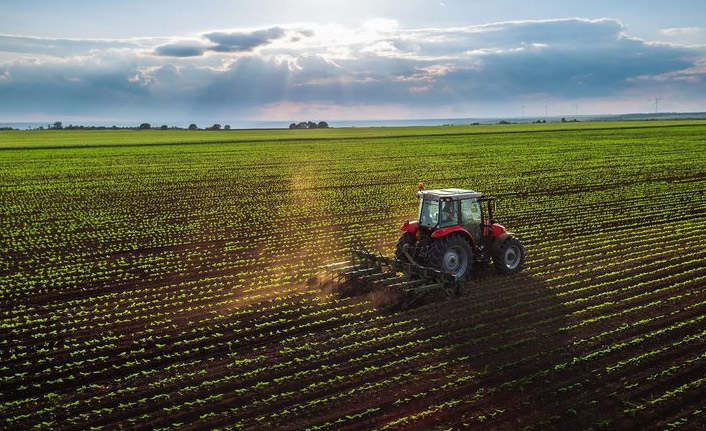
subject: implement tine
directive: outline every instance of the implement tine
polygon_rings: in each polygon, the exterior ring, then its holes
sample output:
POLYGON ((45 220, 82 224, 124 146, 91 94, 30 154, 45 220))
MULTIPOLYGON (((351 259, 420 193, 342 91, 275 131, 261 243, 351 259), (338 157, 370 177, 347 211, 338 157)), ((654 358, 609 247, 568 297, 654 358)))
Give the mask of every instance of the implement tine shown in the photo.
POLYGON ((399 283, 404 282, 409 280, 409 278, 405 275, 401 275, 403 276, 394 276, 374 281, 374 284, 379 285, 386 286, 390 286, 399 283))
POLYGON ((336 283, 340 283, 339 288, 342 292, 359 293, 375 289, 385 289, 404 299, 404 303, 409 305, 428 293, 434 291, 441 290, 457 292, 459 283, 455 275, 406 260, 399 260, 376 253, 360 249, 352 251, 350 260, 332 263, 323 267, 331 272, 336 283))
POLYGON ((351 263, 350 265, 334 268, 333 270, 340 273, 348 272, 365 269, 370 267, 361 263, 357 263, 355 264, 351 263))
POLYGON ((387 272, 380 272, 359 277, 360 281, 376 281, 374 280, 389 278, 396 275, 398 273, 391 271, 387 272))
POLYGON ((372 267, 369 267, 365 268, 361 268, 346 272, 342 272, 341 275, 348 276, 348 277, 352 276, 361 275, 366 275, 372 272, 377 272, 377 268, 372 267))
POLYGON ((392 288, 396 288, 406 290, 412 289, 416 287, 422 286, 426 284, 425 280, 410 280, 408 281, 404 281, 397 283, 389 285, 388 287, 392 288))
POLYGON ((352 263, 352 261, 348 260, 344 261, 343 261, 331 263, 323 266, 323 268, 330 269, 335 269, 338 267, 342 266, 351 265, 352 263))

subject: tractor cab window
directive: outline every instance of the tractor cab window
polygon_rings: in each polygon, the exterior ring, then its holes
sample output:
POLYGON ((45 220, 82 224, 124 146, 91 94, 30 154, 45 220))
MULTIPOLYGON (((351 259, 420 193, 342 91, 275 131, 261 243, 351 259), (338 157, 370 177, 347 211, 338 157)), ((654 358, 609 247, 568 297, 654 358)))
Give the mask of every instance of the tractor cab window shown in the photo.
POLYGON ((440 204, 441 210, 440 214, 439 227, 444 227, 456 225, 458 224, 458 217, 459 213, 458 208, 459 201, 453 201, 450 200, 446 201, 441 201, 440 204))
POLYGON ((481 236, 481 229, 482 219, 481 206, 477 199, 463 199, 461 202, 462 224, 471 234, 477 242, 481 236))
POLYGON ((438 224, 439 201, 423 199, 420 204, 419 224, 430 227, 434 227, 438 224))
POLYGON ((420 225, 431 227, 445 227, 459 224, 459 201, 447 201, 429 200, 423 199, 420 204, 419 221, 420 225))

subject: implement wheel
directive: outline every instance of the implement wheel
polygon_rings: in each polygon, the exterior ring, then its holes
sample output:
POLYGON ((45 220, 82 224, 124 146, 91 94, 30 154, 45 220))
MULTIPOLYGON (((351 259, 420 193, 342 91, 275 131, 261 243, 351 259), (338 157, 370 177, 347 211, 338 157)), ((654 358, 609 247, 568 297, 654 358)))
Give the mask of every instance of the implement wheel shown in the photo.
POLYGON ((436 240, 432 248, 429 264, 433 267, 445 272, 455 274, 458 280, 462 280, 468 277, 471 272, 473 261, 472 250, 467 240, 459 235, 450 235, 436 240))
POLYGON ((522 268, 524 262, 525 252, 520 240, 514 237, 508 237, 503 243, 493 257, 494 265, 499 273, 504 274, 513 274, 519 272, 522 268))

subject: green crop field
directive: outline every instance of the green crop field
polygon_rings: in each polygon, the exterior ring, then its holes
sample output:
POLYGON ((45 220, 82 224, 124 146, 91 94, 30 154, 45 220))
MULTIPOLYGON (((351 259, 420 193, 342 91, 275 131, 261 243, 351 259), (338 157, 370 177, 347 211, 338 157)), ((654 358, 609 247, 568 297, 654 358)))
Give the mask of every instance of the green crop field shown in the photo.
POLYGON ((0 428, 10 430, 312 430, 673 430, 706 428, 706 122, 685 121, 258 131, 0 131, 0 428), (403 312, 378 308, 372 295, 343 295, 326 283, 322 266, 345 258, 356 246, 392 254, 404 220, 416 218, 418 181, 430 188, 467 187, 499 197, 496 219, 521 237, 528 253, 524 271, 515 276, 500 276, 491 268, 479 271, 461 296, 450 301, 430 300, 403 312))

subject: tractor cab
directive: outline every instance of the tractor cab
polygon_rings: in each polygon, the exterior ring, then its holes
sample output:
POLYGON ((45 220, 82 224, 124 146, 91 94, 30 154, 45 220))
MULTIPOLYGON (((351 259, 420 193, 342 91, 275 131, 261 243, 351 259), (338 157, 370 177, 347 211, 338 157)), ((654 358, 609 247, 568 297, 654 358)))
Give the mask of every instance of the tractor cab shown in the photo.
POLYGON ((434 267, 447 272, 452 272, 460 279, 467 277, 474 262, 487 262, 492 258, 499 271, 505 273, 513 273, 520 270, 524 257, 524 250, 518 239, 501 225, 494 222, 493 213, 495 206, 495 198, 486 196, 482 193, 466 189, 452 188, 425 190, 421 183, 417 195, 420 201, 417 221, 407 221, 402 227, 403 234, 397 246, 396 258, 418 264, 434 267))
POLYGON ((492 208, 488 205, 488 211, 483 211, 482 204, 484 200, 490 204, 492 199, 484 198, 483 194, 471 190, 457 189, 442 189, 438 190, 419 191, 417 195, 420 199, 418 223, 420 227, 426 228, 432 231, 457 226, 463 227, 469 234, 476 245, 482 243, 483 224, 492 218, 492 208))

